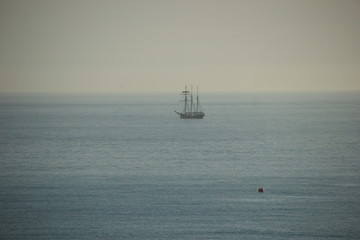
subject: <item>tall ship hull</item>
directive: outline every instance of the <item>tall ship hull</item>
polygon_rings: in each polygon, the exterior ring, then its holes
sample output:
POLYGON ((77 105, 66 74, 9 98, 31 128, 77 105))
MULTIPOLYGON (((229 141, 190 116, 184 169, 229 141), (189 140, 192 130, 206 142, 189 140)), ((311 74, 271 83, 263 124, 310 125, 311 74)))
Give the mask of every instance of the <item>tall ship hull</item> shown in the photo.
POLYGON ((180 118, 187 119, 200 119, 204 118, 205 114, 202 112, 200 112, 186 113, 187 114, 176 112, 177 113, 180 115, 180 118))
POLYGON ((183 119, 201 119, 205 117, 205 113, 203 112, 202 112, 199 99, 198 92, 197 90, 197 94, 196 99, 195 101, 194 98, 192 91, 192 85, 191 87, 191 91, 188 91, 186 86, 184 91, 180 94, 184 96, 184 107, 182 112, 174 111, 183 119))

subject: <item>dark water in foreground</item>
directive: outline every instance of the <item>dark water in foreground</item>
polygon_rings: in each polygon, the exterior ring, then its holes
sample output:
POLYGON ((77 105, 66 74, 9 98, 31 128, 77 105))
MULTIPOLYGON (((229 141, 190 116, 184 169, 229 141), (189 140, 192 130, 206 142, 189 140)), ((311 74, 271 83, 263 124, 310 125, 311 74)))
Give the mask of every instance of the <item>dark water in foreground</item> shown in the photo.
POLYGON ((360 239, 360 93, 350 93, 212 94, 201 95, 206 118, 202 120, 181 120, 173 111, 179 108, 177 94, 146 95, 136 94, 67 94, 1 94, 0 95, 0 239, 214 239, 360 239), (265 193, 256 192, 259 187, 265 187, 265 193))

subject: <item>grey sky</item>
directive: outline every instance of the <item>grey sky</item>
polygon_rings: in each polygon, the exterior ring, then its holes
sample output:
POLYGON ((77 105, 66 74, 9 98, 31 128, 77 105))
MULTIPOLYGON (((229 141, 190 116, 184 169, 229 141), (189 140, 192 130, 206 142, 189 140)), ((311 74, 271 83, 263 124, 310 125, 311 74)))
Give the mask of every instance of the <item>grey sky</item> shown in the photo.
POLYGON ((68 92, 157 91, 177 91, 187 84, 199 85, 202 91, 293 91, 316 90, 360 90, 360 1, 356 0, 165 0, 131 0, 127 1, 93 0, 0 0, 0 91, 68 92))

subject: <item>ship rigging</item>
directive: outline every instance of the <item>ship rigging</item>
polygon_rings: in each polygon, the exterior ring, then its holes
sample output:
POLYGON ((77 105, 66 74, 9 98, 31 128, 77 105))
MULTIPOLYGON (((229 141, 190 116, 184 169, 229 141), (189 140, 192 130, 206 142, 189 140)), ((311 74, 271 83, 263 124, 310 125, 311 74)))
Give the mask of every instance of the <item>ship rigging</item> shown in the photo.
POLYGON ((202 110, 201 107, 199 99, 198 91, 198 87, 197 86, 197 91, 196 100, 194 101, 192 85, 191 87, 191 91, 188 91, 186 85, 184 92, 183 90, 181 94, 179 94, 184 96, 184 107, 182 112, 175 111, 179 116, 180 114, 180 118, 187 119, 200 119, 204 118, 205 114, 202 110))

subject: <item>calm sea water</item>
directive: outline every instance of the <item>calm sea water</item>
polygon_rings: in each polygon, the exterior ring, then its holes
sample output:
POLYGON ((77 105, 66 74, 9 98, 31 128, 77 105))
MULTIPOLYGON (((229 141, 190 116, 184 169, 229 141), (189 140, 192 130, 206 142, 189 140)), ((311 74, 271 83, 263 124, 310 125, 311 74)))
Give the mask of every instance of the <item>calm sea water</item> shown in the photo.
POLYGON ((173 111, 180 110, 179 95, 172 94, 0 94, 0 239, 7 239, 176 239, 360 239, 360 93, 275 93, 201 94, 201 101, 207 118, 200 120, 182 120, 173 111), (265 193, 258 193, 258 187, 265 187, 265 193))

